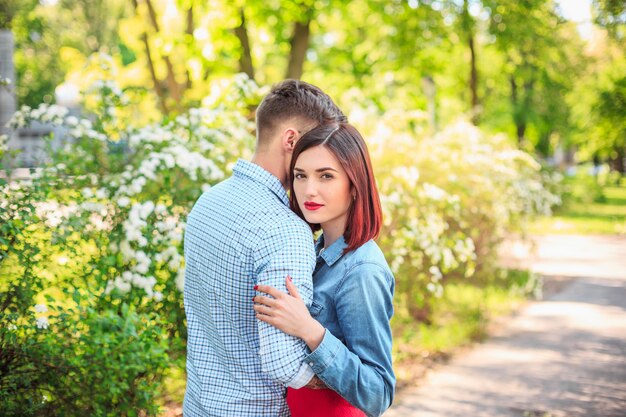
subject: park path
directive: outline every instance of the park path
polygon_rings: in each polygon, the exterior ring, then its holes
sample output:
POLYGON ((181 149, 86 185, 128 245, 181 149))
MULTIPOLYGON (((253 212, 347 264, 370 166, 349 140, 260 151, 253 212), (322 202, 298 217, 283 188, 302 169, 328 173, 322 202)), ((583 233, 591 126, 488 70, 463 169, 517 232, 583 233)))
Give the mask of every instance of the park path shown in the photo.
POLYGON ((583 417, 626 417, 626 236, 536 236, 534 252, 529 246, 510 244, 507 249, 506 263, 521 266, 526 265, 546 278, 546 282, 554 288, 544 300, 529 302, 487 341, 455 357, 447 364, 431 370, 418 386, 404 390, 384 417, 583 417))

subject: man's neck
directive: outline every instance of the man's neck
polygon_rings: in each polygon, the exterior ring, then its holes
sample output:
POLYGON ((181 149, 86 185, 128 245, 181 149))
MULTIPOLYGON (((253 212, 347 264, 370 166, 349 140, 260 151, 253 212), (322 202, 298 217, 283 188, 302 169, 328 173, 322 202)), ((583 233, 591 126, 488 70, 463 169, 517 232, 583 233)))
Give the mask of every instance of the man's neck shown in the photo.
POLYGON ((251 162, 259 166, 272 174, 277 177, 285 189, 289 188, 288 187, 288 181, 287 174, 284 169, 284 165, 283 161, 275 157, 270 156, 270 152, 257 152, 253 156, 251 162))

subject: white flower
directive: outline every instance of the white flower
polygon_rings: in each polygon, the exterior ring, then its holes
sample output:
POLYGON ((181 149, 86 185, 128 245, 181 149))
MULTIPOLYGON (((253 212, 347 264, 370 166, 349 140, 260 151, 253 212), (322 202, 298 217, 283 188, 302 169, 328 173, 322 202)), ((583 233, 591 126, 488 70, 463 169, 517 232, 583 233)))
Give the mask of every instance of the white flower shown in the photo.
POLYGON ((37 328, 42 329, 46 329, 49 327, 49 323, 47 318, 45 317, 41 317, 36 320, 36 324, 37 328))
POLYGON ((115 286, 114 281, 109 280, 105 289, 105 294, 108 295, 109 295, 114 288, 115 286))
POLYGON ((162 301, 163 297, 163 295, 160 291, 156 291, 153 296, 156 301, 158 302, 162 301))
POLYGON ((431 199, 437 201, 441 200, 446 197, 446 192, 442 189, 436 186, 431 184, 426 183, 424 184, 423 185, 423 189, 425 193, 426 196, 431 199))
POLYGON ((167 211, 167 207, 163 204, 157 204, 154 210, 156 214, 161 215, 165 214, 167 211))
POLYGON ((131 285, 130 282, 127 282, 120 277, 117 277, 115 280, 114 285, 117 290, 121 293, 124 294, 128 293, 131 289, 131 285))
POLYGON ((129 261, 134 257, 135 253, 134 251, 127 240, 124 240, 120 242, 119 248, 123 259, 128 262, 129 261))
POLYGON ((48 311, 47 306, 43 304, 36 304, 35 307, 36 312, 40 313, 44 313, 48 311))
POLYGON ((152 213, 155 207, 155 205, 152 201, 148 200, 142 205, 139 214, 140 218, 145 219, 152 213))
POLYGON ((86 187, 82 189, 82 194, 85 199, 88 199, 94 196, 93 191, 89 188, 86 187))
POLYGON ((129 205, 130 204, 130 200, 128 197, 122 196, 124 197, 120 197, 117 201, 118 206, 121 207, 125 207, 129 205))
POLYGON ((431 266, 429 269, 429 271, 435 281, 439 281, 442 277, 442 273, 441 272, 437 266, 431 266))
POLYGON ((181 267, 178 272, 175 281, 175 283, 177 287, 181 292, 184 290, 185 274, 185 268, 181 267))
POLYGON ((149 264, 146 264, 142 263, 134 266, 134 270, 141 274, 143 274, 147 273, 149 268, 149 264))
POLYGON ((103 199, 107 198, 108 194, 106 190, 107 189, 101 188, 96 191, 95 196, 99 199, 103 199))

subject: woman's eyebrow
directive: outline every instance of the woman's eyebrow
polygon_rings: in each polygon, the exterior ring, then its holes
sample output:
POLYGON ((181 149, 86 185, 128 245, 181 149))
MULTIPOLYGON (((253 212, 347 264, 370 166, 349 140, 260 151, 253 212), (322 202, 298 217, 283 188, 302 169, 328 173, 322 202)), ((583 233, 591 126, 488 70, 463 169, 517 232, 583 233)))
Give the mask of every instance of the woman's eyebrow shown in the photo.
MULTIPOLYGON (((330 171, 339 172, 339 171, 331 167, 324 167, 316 169, 315 168, 315 172, 319 172, 330 171)), ((305 172, 307 171, 303 169, 298 167, 294 167, 294 171, 301 172, 305 172)))

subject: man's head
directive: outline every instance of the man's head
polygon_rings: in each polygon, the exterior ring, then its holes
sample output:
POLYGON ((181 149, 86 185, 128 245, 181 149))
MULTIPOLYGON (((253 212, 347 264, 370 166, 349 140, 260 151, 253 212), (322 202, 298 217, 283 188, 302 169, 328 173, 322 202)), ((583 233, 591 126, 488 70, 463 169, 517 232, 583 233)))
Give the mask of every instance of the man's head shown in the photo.
POLYGON ((294 136, 294 142, 303 134, 320 124, 328 122, 347 122, 347 118, 327 94, 317 87, 302 81, 289 79, 276 84, 262 101, 256 112, 257 140, 257 150, 261 151, 269 147, 277 139, 282 139, 286 136, 294 136))

